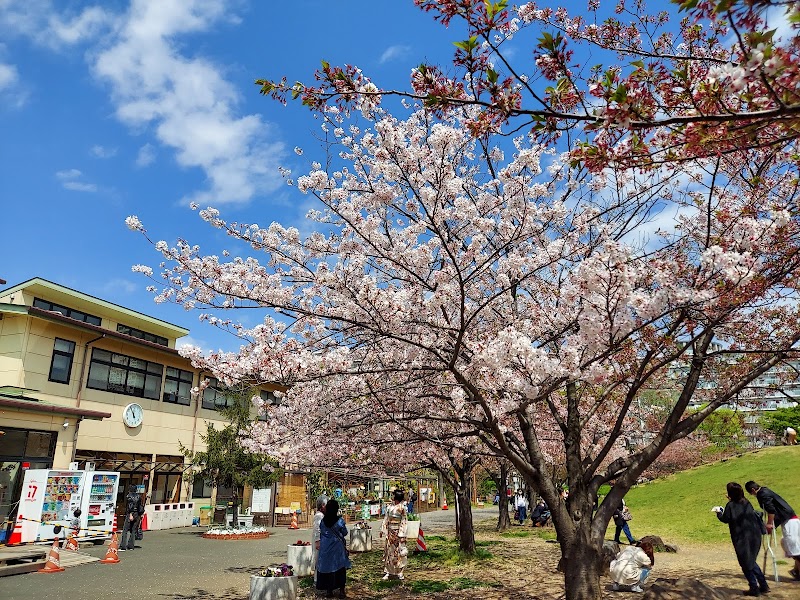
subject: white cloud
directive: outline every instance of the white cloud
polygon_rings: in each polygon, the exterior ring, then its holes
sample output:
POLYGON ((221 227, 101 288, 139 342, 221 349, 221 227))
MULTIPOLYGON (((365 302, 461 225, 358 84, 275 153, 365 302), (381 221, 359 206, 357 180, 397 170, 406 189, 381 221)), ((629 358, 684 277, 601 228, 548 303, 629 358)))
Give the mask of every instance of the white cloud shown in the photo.
POLYGON ((382 54, 378 62, 381 64, 404 57, 409 53, 411 49, 410 46, 402 45, 394 45, 387 48, 382 54))
POLYGON ((193 346, 201 348, 203 354, 208 355, 214 351, 210 343, 205 340, 198 339, 187 335, 177 340, 176 345, 176 349, 180 350, 183 346, 193 346))
MULTIPOLYGON (((180 38, 187 34, 207 31, 220 22, 237 22, 225 0, 132 0, 128 12, 116 14, 94 6, 76 13, 62 10, 62 6, 49 0, 0 0, 0 30, 9 29, 16 35, 26 35, 45 47, 83 43, 88 45, 87 55, 92 73, 108 86, 118 119, 138 132, 152 128, 160 145, 174 150, 179 166, 205 172, 206 188, 183 199, 203 204, 246 203, 257 195, 274 190, 283 183, 276 169, 285 152, 283 143, 270 139, 270 127, 259 114, 240 115, 236 110, 241 95, 225 77, 224 67, 185 51, 180 38)), ((151 150, 141 150, 136 164, 143 166, 152 162, 151 150)))
POLYGON ((140 290, 140 286, 129 280, 122 278, 115 278, 106 282, 101 289, 103 295, 107 295, 109 296, 119 294, 126 295, 130 295, 140 290))
POLYGON ((64 170, 56 172, 56 177, 61 180, 65 180, 74 179, 82 176, 82 173, 79 169, 72 169, 64 170))
POLYGON ((90 154, 98 158, 112 158, 117 154, 118 150, 117 148, 113 148, 105 147, 101 145, 94 145, 90 150, 90 154))
MULTIPOLYGON (((0 62, 0 102, 4 108, 20 108, 25 102, 27 95, 21 84, 18 68, 13 64, 0 62)), ((0 51, 4 50, 4 45, 0 43, 0 51)))
POLYGON ((0 25, 18 35, 24 35, 33 39, 40 45, 52 48, 58 48, 92 39, 99 33, 113 23, 114 18, 112 14, 97 6, 88 7, 79 12, 67 10, 59 13, 60 6, 54 6, 52 0, 0 0, 0 25))
POLYGON ((183 167, 204 169, 209 187, 183 200, 207 204, 247 202, 256 195, 275 188, 281 184, 277 171, 278 159, 284 152, 283 145, 266 139, 270 127, 257 114, 237 116, 234 109, 239 99, 237 91, 224 77, 222 68, 205 59, 181 54, 176 39, 183 34, 206 30, 225 16, 224 3, 210 0, 192 2, 152 2, 134 1, 111 45, 97 52, 92 67, 97 77, 109 84, 119 120, 134 128, 153 126, 160 144, 175 149, 177 161, 183 167))
POLYGON ((113 23, 114 16, 98 6, 90 6, 79 12, 67 10, 59 12, 62 6, 54 6, 52 0, 26 0, 22 2, 15 0, 0 0, 0 26, 14 34, 30 37, 40 45, 55 48, 80 43, 94 38, 103 30, 113 23))
POLYGON ((156 152, 155 148, 151 144, 147 143, 140 148, 137 155, 136 162, 137 167, 144 167, 148 166, 153 163, 156 159, 156 152))
POLYGON ((88 192, 92 193, 97 191, 97 185, 95 184, 81 182, 75 181, 65 181, 62 185, 65 189, 73 191, 88 192))
POLYGON ((56 178, 60 180, 63 188, 74 191, 87 192, 96 192, 98 188, 96 184, 80 181, 79 180, 83 175, 81 171, 75 168, 56 172, 56 178))
POLYGON ((19 79, 18 73, 16 67, 13 65, 0 63, 0 91, 14 86, 18 83, 19 79))

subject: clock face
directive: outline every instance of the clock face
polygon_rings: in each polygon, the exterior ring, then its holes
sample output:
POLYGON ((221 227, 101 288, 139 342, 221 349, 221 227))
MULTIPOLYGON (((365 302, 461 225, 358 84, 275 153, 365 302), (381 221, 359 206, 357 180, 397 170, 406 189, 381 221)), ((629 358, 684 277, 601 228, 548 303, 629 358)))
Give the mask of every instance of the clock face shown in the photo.
POLYGON ((131 403, 124 408, 123 415, 123 421, 126 426, 133 428, 137 427, 142 424, 143 416, 143 409, 138 403, 131 403))

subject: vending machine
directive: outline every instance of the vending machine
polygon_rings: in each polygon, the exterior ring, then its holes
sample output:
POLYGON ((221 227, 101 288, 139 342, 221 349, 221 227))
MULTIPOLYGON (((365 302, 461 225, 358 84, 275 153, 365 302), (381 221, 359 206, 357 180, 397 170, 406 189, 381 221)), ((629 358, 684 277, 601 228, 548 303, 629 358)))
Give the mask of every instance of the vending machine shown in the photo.
POLYGON ((81 507, 82 513, 82 534, 92 535, 93 532, 102 537, 107 531, 111 531, 115 514, 116 500, 119 482, 119 472, 86 472, 86 489, 83 495, 81 507))
POLYGON ((65 529, 70 525, 75 509, 80 508, 80 539, 97 539, 107 537, 112 529, 119 475, 115 472, 34 469, 25 472, 22 491, 17 514, 20 518, 21 532, 21 542, 52 541, 55 536, 53 529, 54 525, 60 525, 65 529))

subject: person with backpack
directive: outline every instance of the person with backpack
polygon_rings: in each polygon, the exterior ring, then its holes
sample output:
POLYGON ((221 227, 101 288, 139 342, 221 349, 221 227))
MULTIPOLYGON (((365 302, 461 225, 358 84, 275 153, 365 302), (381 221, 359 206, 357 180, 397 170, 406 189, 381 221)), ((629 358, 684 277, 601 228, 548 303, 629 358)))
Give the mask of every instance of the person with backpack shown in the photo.
POLYGON ((125 513, 123 523, 122 537, 118 552, 135 549, 135 537, 138 530, 141 517, 144 512, 144 507, 136 485, 131 485, 125 499, 125 513))
POLYGON ((414 506, 417 499, 417 495, 413 487, 410 487, 408 491, 408 496, 407 511, 409 515, 414 514, 414 506))

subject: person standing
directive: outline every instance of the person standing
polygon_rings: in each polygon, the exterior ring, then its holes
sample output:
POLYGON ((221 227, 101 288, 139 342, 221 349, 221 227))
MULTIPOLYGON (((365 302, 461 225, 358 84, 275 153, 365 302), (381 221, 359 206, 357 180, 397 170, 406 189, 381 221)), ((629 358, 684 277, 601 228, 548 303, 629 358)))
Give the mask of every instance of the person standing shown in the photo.
POLYGON ((629 547, 619 552, 616 557, 610 564, 610 574, 613 582, 612 591, 619 591, 622 586, 629 587, 630 591, 639 593, 643 592, 642 586, 649 575, 654 563, 653 546, 648 542, 644 541, 639 545, 629 547))
POLYGON ((403 491, 398 489, 393 492, 393 503, 387 507, 385 516, 381 528, 380 537, 386 536, 386 544, 384 550, 384 566, 385 572, 383 579, 404 579, 403 571, 407 562, 408 550, 406 546, 407 528, 407 516, 403 491))
POLYGON ((767 593, 770 589, 763 573, 757 562, 758 554, 761 546, 762 528, 763 523, 745 496, 741 486, 735 482, 729 482, 726 489, 729 500, 725 507, 717 506, 713 509, 720 521, 728 524, 732 543, 740 566, 749 585, 749 589, 743 593, 748 596, 758 596, 762 593, 767 593))
POLYGON ((527 518, 527 513, 528 503, 527 499, 524 495, 522 490, 518 490, 515 501, 515 511, 517 519, 520 525, 524 524, 527 518))
POLYGON ((320 495, 316 500, 316 512, 313 519, 312 526, 312 566, 314 570, 314 576, 315 588, 318 590, 322 589, 319 585, 317 574, 317 564, 320 545, 320 525, 325 513, 325 510, 328 499, 326 495, 320 495))
POLYGON ((613 514, 613 519, 616 527, 614 540, 617 544, 621 543, 620 538, 620 534, 624 532, 630 545, 636 544, 637 540, 632 535, 627 521, 632 520, 632 516, 624 499, 623 499, 613 514))
POLYGON ((131 485, 125 499, 125 511, 121 542, 119 546, 119 551, 132 550, 135 548, 135 536, 139 526, 139 521, 144 511, 140 495, 137 491, 137 485, 131 485))
POLYGON ((761 508, 767 513, 767 519, 766 528, 767 534, 771 534, 775 528, 782 527, 782 546, 786 557, 794 559, 794 567, 789 572, 795 580, 800 580, 800 520, 792 507, 780 496, 768 488, 761 486, 752 480, 745 483, 745 488, 751 495, 755 495, 761 508))
POLYGON ((320 522, 320 546, 317 561, 317 586, 325 590, 327 597, 334 597, 333 589, 339 589, 339 598, 346 598, 346 569, 351 566, 346 546, 346 538, 348 531, 343 519, 339 515, 339 503, 334 499, 329 499, 326 504, 323 516, 320 522))
POLYGON ((417 499, 417 495, 413 487, 410 487, 408 491, 408 514, 410 515, 414 513, 414 509, 415 503, 417 499))

